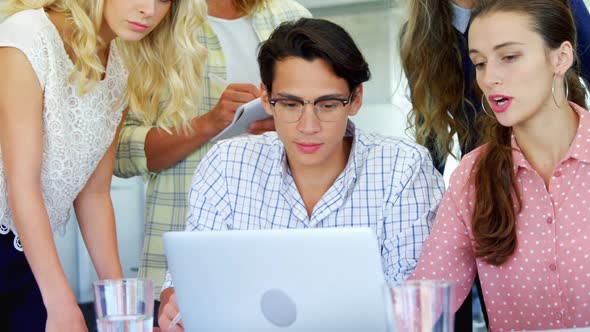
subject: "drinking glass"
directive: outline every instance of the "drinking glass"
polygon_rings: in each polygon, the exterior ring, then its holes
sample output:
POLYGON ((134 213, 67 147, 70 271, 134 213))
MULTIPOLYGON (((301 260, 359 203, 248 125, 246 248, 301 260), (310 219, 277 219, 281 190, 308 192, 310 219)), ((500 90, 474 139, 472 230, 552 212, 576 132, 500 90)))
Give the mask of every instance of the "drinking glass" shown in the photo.
POLYGON ((394 327, 393 331, 400 332, 454 332, 454 284, 448 281, 434 280, 413 280, 390 284, 391 303, 393 312, 392 324, 394 327))
POLYGON ((152 332, 153 324, 154 288, 154 280, 149 278, 145 279, 139 278, 129 278, 127 279, 122 279, 100 280, 93 283, 95 311, 96 315, 97 327, 99 332, 152 332))

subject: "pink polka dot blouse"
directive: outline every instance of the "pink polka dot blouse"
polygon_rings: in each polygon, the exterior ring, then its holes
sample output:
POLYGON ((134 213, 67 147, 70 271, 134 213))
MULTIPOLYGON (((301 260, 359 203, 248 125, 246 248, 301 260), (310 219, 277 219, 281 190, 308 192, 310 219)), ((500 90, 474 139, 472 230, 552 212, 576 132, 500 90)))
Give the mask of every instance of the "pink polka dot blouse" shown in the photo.
POLYGON ((450 185, 438 209, 432 233, 426 241, 415 272, 411 279, 443 279, 456 281, 456 310, 469 293, 476 273, 480 276, 491 331, 557 329, 590 326, 590 114, 579 106, 571 104, 580 117, 579 125, 576 136, 566 156, 554 169, 547 190, 543 180, 531 166, 520 151, 516 139, 512 138, 514 173, 523 206, 517 217, 517 248, 513 256, 501 266, 493 266, 473 256, 471 225, 475 194, 472 176, 475 171, 475 162, 482 148, 475 150, 465 156, 451 178, 450 185))

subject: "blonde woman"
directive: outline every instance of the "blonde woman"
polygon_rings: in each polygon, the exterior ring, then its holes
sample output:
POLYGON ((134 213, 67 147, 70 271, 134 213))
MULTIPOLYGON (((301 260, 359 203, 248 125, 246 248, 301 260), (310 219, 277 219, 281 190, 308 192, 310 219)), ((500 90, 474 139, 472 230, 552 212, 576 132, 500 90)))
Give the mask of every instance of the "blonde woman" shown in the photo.
MULTIPOLYGON (((167 115, 163 113, 158 118, 147 121, 130 116, 126 121, 121 132, 115 169, 117 176, 128 177, 147 174, 148 184, 146 203, 144 246, 139 276, 155 278, 158 291, 163 283, 167 267, 161 235, 167 231, 184 231, 187 211, 187 197, 193 174, 202 158, 212 145, 209 141, 230 123, 238 106, 259 97, 260 76, 256 59, 258 44, 269 37, 271 32, 282 22, 310 16, 309 12, 294 0, 207 0, 208 14, 206 23, 196 32, 200 42, 208 49, 208 59, 205 69, 202 104, 190 111, 192 131, 188 134, 177 131, 168 132, 157 129, 157 121, 166 121, 167 115)), ((254 124, 252 132, 257 133, 274 129, 273 121, 263 121, 254 124)))
POLYGON ((200 60, 203 54, 193 33, 203 19, 204 8, 195 0, 11 0, 1 8, 7 17, 0 27, 0 148, 0 269, 0 304, 3 316, 2 331, 87 331, 84 320, 57 256, 52 231, 62 232, 69 217, 69 208, 73 204, 84 240, 100 279, 122 277, 117 248, 113 210, 109 192, 115 157, 117 130, 126 113, 125 106, 128 100, 130 109, 140 118, 152 120, 159 110, 167 114, 166 121, 156 121, 162 127, 181 127, 195 101, 192 91, 198 91, 200 60), (163 87, 175 92, 166 101, 160 102, 158 93, 163 87))

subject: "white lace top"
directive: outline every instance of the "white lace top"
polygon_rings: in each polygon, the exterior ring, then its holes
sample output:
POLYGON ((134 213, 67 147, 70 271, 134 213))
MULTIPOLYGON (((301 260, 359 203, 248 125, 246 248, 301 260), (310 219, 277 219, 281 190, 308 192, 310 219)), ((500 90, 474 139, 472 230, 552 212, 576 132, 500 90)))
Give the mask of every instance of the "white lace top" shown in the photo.
MULTIPOLYGON (((68 83, 68 77, 74 66, 65 50, 64 45, 56 28, 48 18, 43 9, 22 11, 13 15, 0 24, 0 47, 14 47, 22 51, 31 63, 43 90, 43 139, 44 143, 41 176, 43 196, 53 231, 63 233, 69 217, 69 211, 73 201, 85 185, 112 142, 125 105, 116 110, 114 109, 127 84, 127 73, 116 49, 115 42, 111 44, 105 78, 89 93, 79 97, 77 86, 68 83)), ((13 222, 8 203, 6 182, 1 151, 0 152, 0 234, 6 234, 11 230, 15 235, 14 245, 16 249, 22 250, 13 222)), ((18 108, 10 111, 18 112, 18 108)))

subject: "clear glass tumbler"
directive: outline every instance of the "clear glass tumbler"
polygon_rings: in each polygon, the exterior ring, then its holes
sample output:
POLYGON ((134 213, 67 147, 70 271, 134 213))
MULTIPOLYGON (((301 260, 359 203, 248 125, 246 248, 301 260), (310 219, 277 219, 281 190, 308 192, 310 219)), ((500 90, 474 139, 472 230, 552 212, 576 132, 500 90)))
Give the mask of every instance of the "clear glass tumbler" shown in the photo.
POLYGON ((454 303, 454 284, 448 281, 432 280, 413 280, 390 284, 390 290, 393 315, 392 319, 393 331, 400 332, 454 332, 454 319, 455 315, 453 311, 454 303))
POLYGON ((126 279, 122 279, 100 280, 93 283, 97 327, 99 332, 152 332, 153 327, 154 283, 153 279, 130 278, 126 279))

